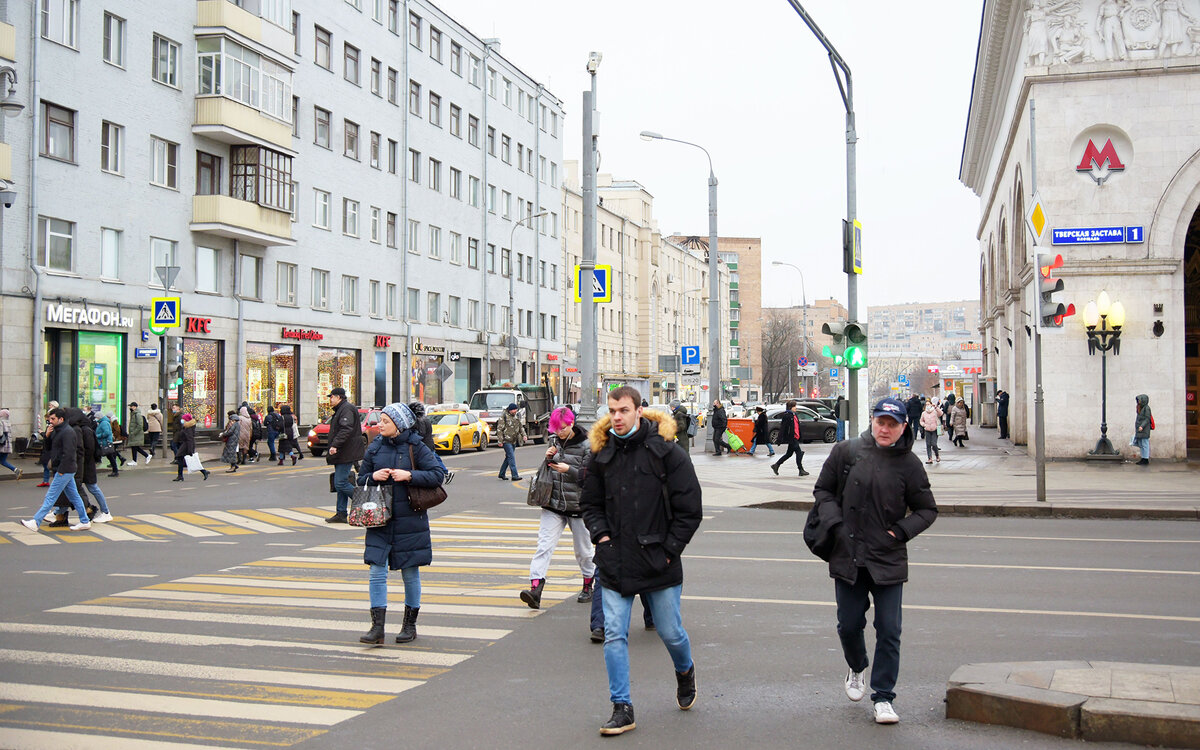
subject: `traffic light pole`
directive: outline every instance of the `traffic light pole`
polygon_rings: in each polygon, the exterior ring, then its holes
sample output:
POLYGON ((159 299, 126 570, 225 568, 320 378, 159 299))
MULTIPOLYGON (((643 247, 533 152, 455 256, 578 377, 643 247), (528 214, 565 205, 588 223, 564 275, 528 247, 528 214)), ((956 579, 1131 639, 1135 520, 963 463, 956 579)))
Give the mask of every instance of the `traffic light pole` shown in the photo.
MULTIPOLYGON (((1034 267, 1035 301, 1036 313, 1033 317, 1035 374, 1035 391, 1034 395, 1035 417, 1035 453, 1036 501, 1046 502, 1045 430, 1044 397, 1042 379, 1042 351, 1041 328, 1042 324, 1041 305, 1041 274, 1038 265, 1038 249, 1035 241, 1032 248, 1032 263, 1034 267)), ((1037 194, 1036 160, 1035 101, 1031 98, 1030 104, 1031 194, 1037 194)))

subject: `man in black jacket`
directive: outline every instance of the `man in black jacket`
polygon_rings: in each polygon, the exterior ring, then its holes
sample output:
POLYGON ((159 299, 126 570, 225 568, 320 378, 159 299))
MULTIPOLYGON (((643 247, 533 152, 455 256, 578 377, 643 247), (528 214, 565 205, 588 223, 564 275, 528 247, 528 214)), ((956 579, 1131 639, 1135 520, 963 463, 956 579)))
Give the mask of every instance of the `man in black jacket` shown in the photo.
POLYGON ((786 409, 781 415, 780 425, 776 439, 776 444, 787 446, 787 451, 778 461, 771 465, 772 471, 778 476, 780 466, 790 457, 794 454, 799 476, 808 476, 809 472, 803 468, 802 463, 804 453, 800 434, 799 419, 796 413, 796 400, 789 400, 786 404, 786 409))
POLYGON ((750 455, 755 455, 757 447, 760 443, 766 445, 769 452, 768 456, 775 456, 774 446, 770 439, 768 422, 765 409, 759 405, 756 409, 753 438, 750 448, 750 455))
POLYGON ((75 474, 78 469, 77 451, 79 444, 79 439, 76 433, 67 423, 67 410, 59 406, 48 414, 48 421, 54 428, 51 434, 52 442, 49 452, 49 465, 54 473, 42 505, 31 519, 24 519, 20 522, 31 531, 37 531, 41 522, 50 511, 60 493, 65 493, 74 506, 79 516, 80 523, 69 528, 73 530, 89 530, 91 526, 85 505, 76 487, 75 474))
POLYGON ((848 669, 844 690, 851 701, 860 701, 865 695, 864 676, 868 663, 864 634, 869 599, 874 601, 876 644, 871 683, 875 722, 888 725, 900 721, 892 705, 899 666, 902 590, 908 576, 906 543, 933 524, 938 510, 922 462, 912 450, 914 439, 907 427, 906 404, 892 397, 877 402, 869 429, 858 438, 835 445, 814 487, 815 504, 833 504, 832 514, 842 519, 829 563, 830 576, 834 578, 837 607, 837 629, 848 669))
POLYGON ((913 393, 906 403, 906 411, 907 415, 908 429, 912 432, 914 439, 919 436, 923 437, 923 433, 919 433, 919 421, 924 408, 920 394, 913 393))
POLYGON ((584 520, 596 546, 597 575, 602 586, 605 633, 604 653, 613 710, 612 718, 599 729, 602 735, 617 735, 636 728, 630 694, 627 638, 634 595, 645 594, 659 635, 672 658, 677 680, 677 704, 682 711, 693 707, 696 696, 695 671, 688 634, 683 627, 680 610, 683 574, 680 556, 700 524, 702 514, 701 489, 690 459, 674 441, 675 420, 663 412, 641 409, 638 390, 624 385, 608 395, 609 414, 595 423, 589 435, 592 457, 587 466, 581 498, 584 520))
POLYGON ((348 478, 354 463, 362 459, 365 451, 358 408, 347 399, 347 393, 343 387, 335 387, 330 393, 330 398, 335 410, 329 422, 329 447, 326 462, 334 465, 334 487, 337 491, 337 504, 335 514, 326 519, 326 523, 347 523, 347 516, 349 500, 354 490, 354 486, 348 478))
POLYGON ((724 438, 724 434, 727 428, 728 421, 726 412, 720 401, 714 401, 710 418, 714 448, 714 455, 721 456, 726 452, 732 452, 731 448, 724 438))
POLYGON ((1009 411, 1009 394, 1003 390, 998 390, 996 394, 997 416, 1000 439, 1009 439, 1008 417, 1009 411))

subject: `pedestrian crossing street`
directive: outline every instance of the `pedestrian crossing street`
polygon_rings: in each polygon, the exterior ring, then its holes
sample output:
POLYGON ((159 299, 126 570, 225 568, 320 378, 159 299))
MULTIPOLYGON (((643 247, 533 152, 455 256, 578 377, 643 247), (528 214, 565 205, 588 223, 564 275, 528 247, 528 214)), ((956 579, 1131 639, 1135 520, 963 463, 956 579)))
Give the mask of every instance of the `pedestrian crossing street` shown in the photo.
POLYGON ((213 572, 122 590, 40 613, 35 622, 0 622, 0 747, 21 750, 36 748, 143 749, 286 747, 311 739, 445 673, 565 599, 579 610, 581 634, 586 630, 587 606, 573 602, 582 582, 567 533, 554 555, 541 611, 530 610, 517 597, 528 584, 528 562, 536 546, 538 520, 463 511, 433 519, 434 565, 422 569, 422 602, 416 642, 394 645, 403 610, 403 585, 397 572, 389 580, 389 618, 385 646, 363 646, 357 638, 370 627, 362 529, 354 529, 343 538, 213 572))

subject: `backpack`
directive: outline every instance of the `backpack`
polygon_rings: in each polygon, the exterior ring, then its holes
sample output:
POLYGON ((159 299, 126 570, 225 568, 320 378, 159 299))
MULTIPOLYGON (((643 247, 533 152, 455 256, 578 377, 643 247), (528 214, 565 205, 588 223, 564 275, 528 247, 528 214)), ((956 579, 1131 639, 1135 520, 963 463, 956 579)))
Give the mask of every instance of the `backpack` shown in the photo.
POLYGON ((263 439, 263 427, 260 421, 256 419, 252 419, 252 440, 256 441, 263 439))
POLYGON ((143 432, 148 432, 148 422, 144 414, 141 418, 143 432))
MULTIPOLYGON (((803 531, 803 538, 806 545, 814 554, 826 562, 830 561, 837 542, 836 528, 841 523, 824 516, 822 508, 830 504, 827 500, 825 503, 815 502, 808 512, 803 531)), ((864 452, 861 438, 853 438, 847 441, 850 448, 850 454, 838 479, 837 486, 836 501, 840 503, 850 472, 861 458, 864 452)))

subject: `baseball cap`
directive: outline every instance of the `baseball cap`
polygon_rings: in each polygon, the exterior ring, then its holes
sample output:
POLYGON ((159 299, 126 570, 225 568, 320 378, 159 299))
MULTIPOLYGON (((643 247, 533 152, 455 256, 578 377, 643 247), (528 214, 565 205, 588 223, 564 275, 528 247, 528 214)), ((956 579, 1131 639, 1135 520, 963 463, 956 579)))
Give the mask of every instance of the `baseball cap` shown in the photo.
POLYGON ((345 389, 341 387, 334 387, 329 394, 330 397, 334 396, 338 396, 344 398, 348 395, 345 389))
POLYGON ((892 397, 881 399, 875 406, 872 413, 872 417, 887 416, 902 424, 906 423, 907 419, 907 411, 905 406, 899 399, 892 397))

